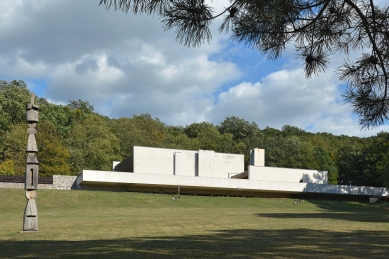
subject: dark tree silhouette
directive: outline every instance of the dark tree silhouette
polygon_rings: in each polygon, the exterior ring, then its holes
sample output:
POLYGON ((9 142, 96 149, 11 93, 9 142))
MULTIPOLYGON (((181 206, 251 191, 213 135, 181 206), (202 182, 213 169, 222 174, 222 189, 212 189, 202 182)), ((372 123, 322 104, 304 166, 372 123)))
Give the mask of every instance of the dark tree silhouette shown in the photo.
POLYGON ((306 78, 325 71, 329 60, 329 56, 339 52, 344 55, 345 61, 344 65, 337 69, 340 79, 347 82, 348 87, 344 95, 345 101, 351 104, 360 118, 360 124, 366 128, 373 127, 383 124, 389 117, 389 100, 388 95, 389 73, 389 7, 383 7, 375 5, 373 0, 230 0, 230 5, 218 14, 211 5, 213 1, 195 0, 100 0, 100 4, 105 5, 107 9, 112 8, 126 12, 143 13, 160 16, 165 30, 175 29, 177 41, 189 47, 198 46, 206 42, 210 42, 212 37, 209 27, 213 20, 220 16, 224 16, 224 20, 219 29, 219 32, 231 30, 231 39, 239 42, 243 42, 267 55, 269 59, 275 59, 280 57, 288 42, 294 43, 297 54, 305 63, 306 78), (359 50, 361 54, 359 58, 352 60, 348 59, 350 50, 359 50))

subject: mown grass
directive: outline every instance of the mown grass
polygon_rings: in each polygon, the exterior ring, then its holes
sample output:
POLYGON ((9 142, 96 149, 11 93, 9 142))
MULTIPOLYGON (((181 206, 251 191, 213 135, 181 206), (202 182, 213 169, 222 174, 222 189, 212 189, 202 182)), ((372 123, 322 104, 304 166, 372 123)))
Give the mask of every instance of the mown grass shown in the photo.
POLYGON ((184 196, 179 200, 173 200, 170 195, 81 191, 38 190, 39 231, 35 233, 21 233, 24 208, 27 203, 22 189, 0 189, 0 258, 388 258, 389 250, 389 203, 375 204, 311 200, 294 205, 294 200, 251 198, 184 196))

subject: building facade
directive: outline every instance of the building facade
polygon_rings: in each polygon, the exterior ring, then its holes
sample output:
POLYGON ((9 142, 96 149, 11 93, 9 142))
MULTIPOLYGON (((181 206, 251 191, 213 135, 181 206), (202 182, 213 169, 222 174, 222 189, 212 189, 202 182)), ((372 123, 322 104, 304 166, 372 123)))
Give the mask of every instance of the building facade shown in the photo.
POLYGON ((358 200, 369 198, 384 198, 389 197, 389 191, 385 188, 370 187, 364 186, 338 185, 328 184, 328 173, 325 171, 269 167, 265 167, 265 149, 253 149, 250 154, 250 164, 247 171, 244 171, 244 155, 219 153, 214 151, 204 150, 195 151, 134 146, 133 154, 122 162, 113 162, 113 171, 105 171, 83 170, 82 174, 77 178, 77 184, 80 189, 95 190, 128 191, 133 191, 167 193, 177 193, 178 188, 182 194, 203 195, 215 195, 257 197, 291 197, 310 198, 310 197, 351 199, 358 200))

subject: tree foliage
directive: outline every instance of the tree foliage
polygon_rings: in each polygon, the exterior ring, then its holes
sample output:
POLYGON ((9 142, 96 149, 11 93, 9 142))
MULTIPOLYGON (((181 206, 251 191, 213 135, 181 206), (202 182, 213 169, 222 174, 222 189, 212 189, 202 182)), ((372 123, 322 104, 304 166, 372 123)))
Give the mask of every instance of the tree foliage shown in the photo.
POLYGON ((25 173, 26 157, 27 159, 26 152, 26 148, 28 136, 27 131, 27 126, 24 122, 20 124, 13 125, 9 132, 7 132, 5 140, 4 148, 3 153, 4 151, 4 158, 3 156, 4 161, 11 160, 14 167, 14 175, 24 175, 25 173))
POLYGON ((15 175, 14 166, 14 164, 12 160, 10 159, 8 159, 1 163, 0 164, 0 175, 15 175))
POLYGON ((93 114, 94 112, 94 108, 89 102, 78 99, 79 100, 76 100, 70 101, 68 105, 67 106, 71 109, 78 110, 82 112, 80 113, 87 114, 93 114))
POLYGON ((12 124, 17 124, 25 121, 25 104, 29 103, 31 98, 30 97, 30 93, 26 85, 23 81, 16 81, 16 80, 9 82, 4 81, 0 79, 0 116, 3 117, 3 125, 7 121, 12 124))
POLYGON ((335 184, 339 183, 338 182, 338 170, 335 163, 331 158, 324 148, 320 147, 318 147, 314 149, 313 154, 316 161, 316 168, 319 170, 328 172, 328 183, 335 184))
POLYGON ((338 53, 344 55, 345 63, 337 70, 341 79, 347 82, 348 88, 344 95, 346 101, 352 104, 356 113, 360 116, 360 124, 364 127, 376 126, 384 123, 389 117, 389 100, 388 95, 389 73, 389 8, 376 5, 373 0, 237 0, 230 0, 230 5, 218 13, 212 5, 214 1, 192 0, 100 0, 100 5, 104 5, 108 10, 112 7, 116 10, 121 10, 125 12, 142 13, 159 16, 165 30, 175 29, 177 41, 188 46, 198 46, 206 42, 210 42, 212 38, 210 26, 217 17, 222 16, 224 21, 219 28, 219 32, 231 30, 231 39, 238 42, 242 42, 266 55, 270 59, 276 59, 280 57, 288 44, 293 43, 297 54, 305 64, 305 72, 307 77, 324 72, 329 62, 331 55, 338 53), (350 51, 359 51, 360 57, 350 60, 350 51))
POLYGON ((47 121, 43 121, 38 124, 37 129, 36 139, 39 152, 38 154, 39 168, 39 175, 47 177, 55 175, 70 175, 71 173, 69 164, 69 160, 70 156, 69 152, 63 145, 58 135, 55 126, 51 122, 47 121))
POLYGON ((86 116, 91 113, 81 111, 79 108, 69 105, 64 106, 60 105, 51 104, 44 100, 38 98, 38 102, 40 106, 39 109, 40 115, 39 113, 39 118, 41 122, 49 121, 54 127, 58 136, 64 138, 68 137, 73 126, 81 121, 86 118, 86 116))
POLYGON ((120 148, 118 139, 112 132, 107 121, 103 117, 96 115, 91 115, 82 121, 81 123, 74 126, 70 135, 64 142, 70 153, 70 158, 69 162, 72 170, 72 174, 77 174, 85 169, 94 170, 112 170, 112 161, 116 160, 120 160, 120 148))

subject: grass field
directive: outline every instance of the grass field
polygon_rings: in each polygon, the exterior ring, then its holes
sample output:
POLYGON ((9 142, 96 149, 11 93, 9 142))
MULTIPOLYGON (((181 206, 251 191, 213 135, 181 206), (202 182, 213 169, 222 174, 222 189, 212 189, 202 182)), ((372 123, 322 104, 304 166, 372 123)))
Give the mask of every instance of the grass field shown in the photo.
POLYGON ((23 214, 26 202, 23 189, 0 189, 0 258, 389 258, 389 203, 374 204, 331 201, 305 200, 295 206, 293 200, 288 199, 182 196, 180 200, 172 200, 172 196, 155 194, 76 191, 38 190, 39 233, 21 233, 23 214))

